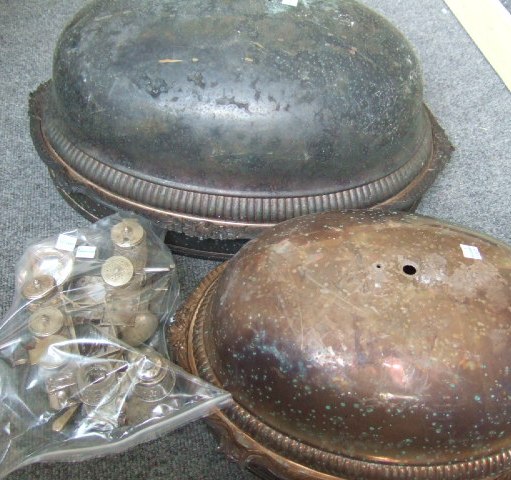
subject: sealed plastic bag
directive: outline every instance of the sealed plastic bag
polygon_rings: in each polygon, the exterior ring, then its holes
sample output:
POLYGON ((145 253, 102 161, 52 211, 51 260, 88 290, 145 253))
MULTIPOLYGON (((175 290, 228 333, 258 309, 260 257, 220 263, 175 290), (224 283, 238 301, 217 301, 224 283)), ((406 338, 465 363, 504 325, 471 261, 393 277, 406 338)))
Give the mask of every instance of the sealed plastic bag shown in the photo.
POLYGON ((164 328, 172 317, 178 293, 178 281, 172 256, 149 223, 132 215, 114 215, 87 228, 69 232, 30 246, 18 263, 16 274, 16 295, 12 308, 0 325, 0 478, 22 466, 39 461, 74 461, 120 451, 149 440, 208 414, 212 408, 228 402, 230 395, 188 374, 170 362, 167 355, 164 328))

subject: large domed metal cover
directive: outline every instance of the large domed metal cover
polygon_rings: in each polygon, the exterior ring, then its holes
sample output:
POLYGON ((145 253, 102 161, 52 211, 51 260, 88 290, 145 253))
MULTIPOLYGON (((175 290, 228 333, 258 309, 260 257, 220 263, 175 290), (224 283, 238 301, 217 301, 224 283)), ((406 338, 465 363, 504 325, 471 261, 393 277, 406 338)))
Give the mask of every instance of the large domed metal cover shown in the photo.
POLYGON ((32 134, 36 145, 62 194, 84 214, 95 219, 119 207, 142 213, 172 231, 170 241, 183 249, 210 250, 212 254, 239 248, 239 240, 251 238, 273 224, 300 215, 327 210, 379 206, 403 209, 414 207, 450 153, 448 140, 422 102, 423 87, 419 63, 408 40, 385 19, 354 0, 300 0, 297 7, 282 4, 281 0, 116 0, 99 0, 82 10, 61 34, 54 57, 53 80, 39 88, 31 100, 32 134), (191 245, 197 237, 210 239, 209 244, 191 245), (234 242, 231 247, 214 242, 228 239, 234 242))
POLYGON ((244 247, 233 259, 210 274, 178 313, 176 325, 169 331, 171 347, 182 367, 233 393, 234 407, 214 414, 210 421, 223 437, 227 453, 266 478, 376 480, 465 480, 507 478, 511 469, 511 248, 495 240, 425 216, 377 212, 328 212, 294 219, 278 225, 244 247))

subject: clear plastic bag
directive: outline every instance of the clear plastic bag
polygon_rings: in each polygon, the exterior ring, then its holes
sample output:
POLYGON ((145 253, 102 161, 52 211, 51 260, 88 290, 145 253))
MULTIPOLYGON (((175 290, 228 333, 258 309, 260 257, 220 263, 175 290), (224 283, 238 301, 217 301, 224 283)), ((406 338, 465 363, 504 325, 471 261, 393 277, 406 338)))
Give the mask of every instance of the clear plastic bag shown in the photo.
POLYGON ((88 228, 72 231, 30 246, 17 264, 15 300, 9 313, 0 323, 0 478, 20 467, 39 461, 75 461, 121 451, 161 435, 208 414, 213 408, 229 403, 229 394, 190 375, 169 361, 163 329, 172 317, 178 294, 178 281, 172 256, 149 222, 132 215, 117 214, 100 221, 88 228))

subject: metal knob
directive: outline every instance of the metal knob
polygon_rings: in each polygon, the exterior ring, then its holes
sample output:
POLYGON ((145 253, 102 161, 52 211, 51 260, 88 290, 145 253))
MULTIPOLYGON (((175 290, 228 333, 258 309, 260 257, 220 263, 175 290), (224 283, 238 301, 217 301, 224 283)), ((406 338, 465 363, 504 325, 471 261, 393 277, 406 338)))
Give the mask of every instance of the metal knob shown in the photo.
POLYGON ((42 276, 32 277, 23 284, 21 288, 21 296, 29 302, 28 307, 29 311, 37 311, 42 306, 51 306, 58 307, 60 302, 58 294, 58 289, 54 278, 48 275, 44 275, 42 276))
POLYGON ((23 297, 28 300, 41 300, 45 298, 49 297, 56 292, 56 283, 53 277, 48 275, 42 276, 37 276, 30 279, 25 282, 21 288, 21 292, 23 297))
POLYGON ((125 249, 132 248, 142 243, 145 238, 145 231, 141 225, 134 219, 126 219, 112 227, 111 238, 115 247, 125 249))
POLYGON ((91 406, 96 406, 106 404, 113 400, 118 390, 119 386, 116 372, 113 366, 110 362, 96 362, 91 364, 87 364, 80 367, 77 373, 77 379, 78 393, 81 400, 84 404, 91 406))
POLYGON ((123 256, 113 256, 106 260, 101 269, 101 275, 105 283, 110 286, 116 288, 127 286, 133 278, 134 274, 134 268, 132 262, 127 258, 123 256))
POLYGON ((131 372, 132 379, 135 383, 133 389, 133 393, 142 400, 146 402, 154 402, 162 400, 170 394, 175 386, 176 379, 175 374, 171 368, 169 362, 155 351, 147 347, 140 349, 140 354, 133 354, 131 360, 134 364, 134 368, 131 372))
POLYGON ((65 320, 64 314, 58 309, 53 307, 44 307, 46 308, 41 308, 36 311, 29 317, 28 324, 28 328, 35 337, 44 338, 59 333, 63 328, 65 320))
POLYGON ((136 315, 132 326, 129 325, 121 328, 120 334, 123 341, 132 346, 136 347, 143 343, 153 336, 157 329, 159 324, 158 318, 153 314, 148 311, 146 312, 141 312, 136 315))
POLYGON ((114 251, 116 255, 121 255, 129 258, 133 265, 136 272, 141 272, 146 266, 148 254, 147 250, 146 233, 143 227, 135 219, 126 219, 115 225, 111 231, 111 238, 114 245, 114 251))

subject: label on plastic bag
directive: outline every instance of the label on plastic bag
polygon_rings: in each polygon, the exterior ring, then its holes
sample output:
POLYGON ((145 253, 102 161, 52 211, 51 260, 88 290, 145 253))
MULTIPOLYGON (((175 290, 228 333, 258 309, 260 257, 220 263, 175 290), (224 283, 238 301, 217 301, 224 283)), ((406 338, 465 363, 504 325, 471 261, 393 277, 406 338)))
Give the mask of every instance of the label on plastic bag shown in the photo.
POLYGON ((22 466, 39 461, 75 461, 119 452, 172 431, 186 424, 209 414, 213 408, 225 405, 230 401, 230 394, 186 373, 168 359, 164 330, 174 310, 178 293, 177 274, 171 253, 152 224, 139 216, 117 214, 84 228, 61 234, 28 247, 17 264, 16 276, 19 280, 13 304, 6 317, 0 320, 0 479, 22 466), (109 275, 119 275, 118 269, 127 265, 131 273, 126 283, 120 287, 107 282, 109 275), (130 240, 130 234, 141 233, 130 248, 123 248, 123 243, 130 240), (113 272, 102 268, 113 264, 113 272))
POLYGON ((298 0, 282 0, 282 3, 283 5, 294 6, 296 7, 298 4, 298 0))
POLYGON ((55 249, 71 252, 73 251, 75 247, 77 242, 77 238, 66 234, 60 234, 55 245, 55 249))
POLYGON ((96 254, 96 248, 95 246, 83 245, 84 246, 79 246, 76 251, 76 258, 91 259, 95 258, 96 254))

